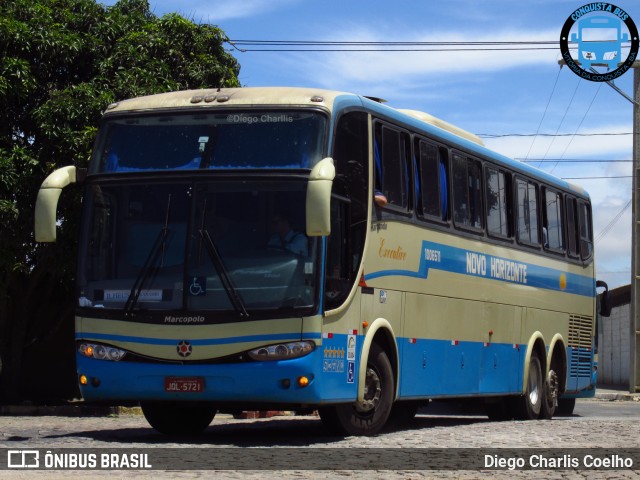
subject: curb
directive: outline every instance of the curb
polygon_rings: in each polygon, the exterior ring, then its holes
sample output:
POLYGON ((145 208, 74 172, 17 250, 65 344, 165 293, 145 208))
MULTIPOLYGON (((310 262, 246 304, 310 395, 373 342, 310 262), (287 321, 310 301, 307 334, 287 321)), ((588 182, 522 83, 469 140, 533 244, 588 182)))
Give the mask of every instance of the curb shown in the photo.
POLYGON ((596 399, 610 401, 631 401, 640 402, 640 395, 636 394, 629 393, 615 392, 609 393, 596 393, 596 399))
POLYGON ((141 407, 106 406, 68 405, 58 405, 54 406, 40 405, 0 405, 0 416, 58 416, 81 417, 113 416, 124 415, 142 415, 141 407))

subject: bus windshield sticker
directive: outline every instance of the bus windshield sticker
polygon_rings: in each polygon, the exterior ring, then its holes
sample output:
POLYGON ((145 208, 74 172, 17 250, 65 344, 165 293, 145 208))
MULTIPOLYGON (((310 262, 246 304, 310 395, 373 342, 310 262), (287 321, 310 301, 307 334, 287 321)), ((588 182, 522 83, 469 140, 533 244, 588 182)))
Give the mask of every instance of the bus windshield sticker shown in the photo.
MULTIPOLYGON (((139 301, 146 302, 158 302, 162 301, 163 291, 160 289, 145 289, 140 291, 139 297, 139 301)), ((114 301, 116 302, 125 301, 129 298, 130 290, 119 289, 117 290, 104 290, 104 301, 114 301)))

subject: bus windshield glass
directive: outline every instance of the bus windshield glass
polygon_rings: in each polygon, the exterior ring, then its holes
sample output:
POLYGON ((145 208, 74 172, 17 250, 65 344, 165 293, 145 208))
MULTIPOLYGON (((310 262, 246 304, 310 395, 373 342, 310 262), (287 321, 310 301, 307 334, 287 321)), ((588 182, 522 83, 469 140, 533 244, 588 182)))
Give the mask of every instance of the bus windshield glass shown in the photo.
POLYGON ((87 190, 82 245, 79 263, 79 307, 130 313, 137 311, 194 312, 252 315, 257 312, 269 312, 271 316, 309 313, 316 301, 318 241, 304 235, 306 180, 276 180, 269 178, 233 182, 207 177, 202 179, 159 181, 94 182, 87 190))
POLYGON ((91 174, 162 170, 218 169, 310 169, 321 159, 326 127, 326 117, 317 111, 276 110, 272 111, 256 110, 235 110, 222 113, 172 114, 111 118, 104 126, 90 169, 91 174))

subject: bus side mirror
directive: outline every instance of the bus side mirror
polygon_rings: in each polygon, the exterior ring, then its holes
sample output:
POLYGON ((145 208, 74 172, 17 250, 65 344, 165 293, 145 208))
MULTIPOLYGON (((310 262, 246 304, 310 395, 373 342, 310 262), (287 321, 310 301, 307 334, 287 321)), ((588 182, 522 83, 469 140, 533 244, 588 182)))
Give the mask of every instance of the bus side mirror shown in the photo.
POLYGON ((75 166, 67 166, 56 170, 47 177, 42 184, 38 193, 35 206, 35 238, 36 242, 54 242, 56 238, 57 217, 56 212, 59 197, 63 188, 77 181, 77 170, 75 166))
POLYGON ((306 199, 306 232, 307 236, 325 236, 331 234, 331 225, 330 210, 332 183, 335 177, 335 166, 332 158, 328 157, 322 160, 314 166, 309 176, 306 199))
POLYGON ((599 314, 603 317, 609 317, 611 313, 612 308, 610 305, 608 297, 608 285, 604 281, 598 280, 596 283, 596 288, 604 288, 605 290, 600 297, 599 314))

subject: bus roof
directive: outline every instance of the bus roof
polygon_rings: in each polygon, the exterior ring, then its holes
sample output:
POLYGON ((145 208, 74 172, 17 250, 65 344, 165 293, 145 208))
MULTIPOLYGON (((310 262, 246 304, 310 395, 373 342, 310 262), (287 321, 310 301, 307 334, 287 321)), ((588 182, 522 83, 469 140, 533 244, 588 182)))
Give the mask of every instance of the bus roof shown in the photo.
POLYGON ((261 107, 314 106, 322 107, 332 112, 347 108, 360 107, 411 127, 454 147, 500 164, 513 170, 567 190, 584 197, 588 197, 587 191, 581 188, 531 166, 514 160, 486 148, 480 138, 475 135, 428 114, 419 111, 395 109, 369 98, 349 93, 322 89, 291 87, 247 87, 245 88, 221 88, 177 91, 129 99, 114 103, 108 106, 105 115, 134 112, 151 112, 156 110, 189 109, 210 109, 237 108, 241 106, 261 107))

